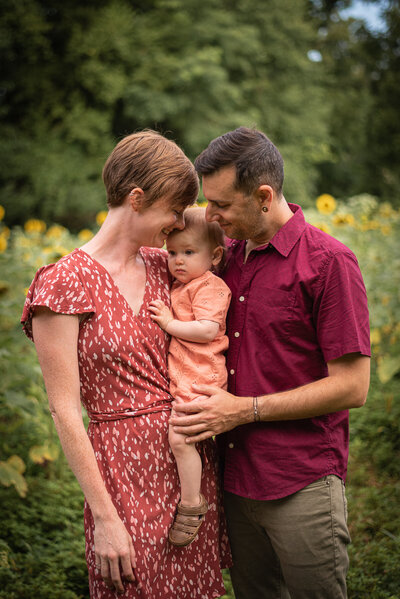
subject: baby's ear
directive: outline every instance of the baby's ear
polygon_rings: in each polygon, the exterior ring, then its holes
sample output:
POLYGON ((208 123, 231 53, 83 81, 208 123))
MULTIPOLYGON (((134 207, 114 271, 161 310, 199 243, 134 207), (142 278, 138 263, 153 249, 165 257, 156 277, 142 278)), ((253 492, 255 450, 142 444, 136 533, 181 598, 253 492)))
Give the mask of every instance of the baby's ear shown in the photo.
POLYGON ((212 257, 212 265, 215 267, 219 265, 223 258, 224 254, 224 247, 222 246, 218 246, 213 250, 212 257))

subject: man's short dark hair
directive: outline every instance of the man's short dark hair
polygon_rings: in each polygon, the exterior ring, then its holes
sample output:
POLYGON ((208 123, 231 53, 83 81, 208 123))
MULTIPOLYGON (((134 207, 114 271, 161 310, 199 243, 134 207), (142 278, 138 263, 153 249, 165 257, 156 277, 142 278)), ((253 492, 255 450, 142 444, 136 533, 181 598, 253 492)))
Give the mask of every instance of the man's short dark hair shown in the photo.
POLYGON ((240 127, 211 141, 209 145, 195 160, 195 168, 199 175, 210 175, 224 167, 234 166, 236 170, 235 188, 242 192, 250 195, 262 184, 270 185, 278 195, 281 195, 284 177, 284 165, 282 157, 278 149, 265 134, 258 130, 245 127, 240 127))

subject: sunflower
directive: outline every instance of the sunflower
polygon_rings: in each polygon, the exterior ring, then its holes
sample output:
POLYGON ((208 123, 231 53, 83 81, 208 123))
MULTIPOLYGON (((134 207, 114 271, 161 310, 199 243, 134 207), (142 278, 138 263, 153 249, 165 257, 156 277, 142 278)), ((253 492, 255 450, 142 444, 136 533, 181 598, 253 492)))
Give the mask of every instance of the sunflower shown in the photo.
POLYGON ((1 234, 0 239, 0 253, 3 253, 7 248, 7 239, 3 236, 1 234))
POLYGON ((27 233, 43 233, 46 229, 46 225, 44 221, 37 219, 30 219, 24 223, 24 228, 27 233))
POLYGON ((88 229, 82 229, 78 234, 78 238, 82 241, 89 241, 93 236, 94 235, 93 232, 88 229))
POLYGON ((383 225, 381 228, 381 233, 386 236, 388 236, 392 231, 392 227, 389 225, 383 225))
POLYGON ((327 224, 318 222, 320 223, 314 223, 314 226, 324 232, 328 234, 332 233, 331 232, 330 228, 327 224))
POLYGON ((317 198, 316 203, 317 208, 320 213, 325 214, 329 214, 333 212, 335 210, 336 206, 336 202, 334 198, 329 194, 322 194, 317 198))
POLYGON ((98 212, 96 216, 96 221, 99 226, 101 226, 104 222, 107 216, 108 212, 104 210, 99 212, 98 212))
POLYGON ((373 345, 376 345, 380 343, 381 341, 381 334, 379 329, 377 328, 371 330, 370 338, 373 345))
POLYGON ((355 226, 355 220, 353 215, 341 213, 342 214, 338 214, 333 217, 333 224, 336 225, 348 225, 355 226))
POLYGON ((48 230, 46 234, 46 237, 53 239, 59 239, 67 230, 63 227, 59 225, 52 225, 48 230))

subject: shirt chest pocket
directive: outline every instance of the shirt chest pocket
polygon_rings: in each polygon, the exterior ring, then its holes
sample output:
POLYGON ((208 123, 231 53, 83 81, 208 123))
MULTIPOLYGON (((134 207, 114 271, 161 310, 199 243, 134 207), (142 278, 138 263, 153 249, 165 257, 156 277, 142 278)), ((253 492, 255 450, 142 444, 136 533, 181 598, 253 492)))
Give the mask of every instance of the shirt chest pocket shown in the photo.
POLYGON ((247 326, 251 327, 257 337, 261 337, 265 343, 269 338, 278 339, 287 339, 290 334, 290 325, 294 316, 294 310, 296 302, 296 293, 271 287, 263 286, 257 292, 257 297, 250 296, 247 309, 247 326))

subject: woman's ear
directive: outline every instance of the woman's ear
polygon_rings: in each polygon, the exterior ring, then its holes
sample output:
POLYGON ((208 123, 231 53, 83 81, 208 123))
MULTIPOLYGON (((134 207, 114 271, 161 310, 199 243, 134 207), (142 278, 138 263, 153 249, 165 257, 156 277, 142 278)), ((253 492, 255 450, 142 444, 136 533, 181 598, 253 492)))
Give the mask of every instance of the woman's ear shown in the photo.
POLYGON ((212 266, 217 267, 220 263, 223 258, 224 254, 224 250, 223 246, 218 246, 213 250, 212 255, 212 266))
POLYGON ((130 205, 135 212, 140 212, 140 211, 144 204, 145 196, 144 191, 140 188, 137 187, 132 189, 130 193, 128 194, 128 198, 130 205))

